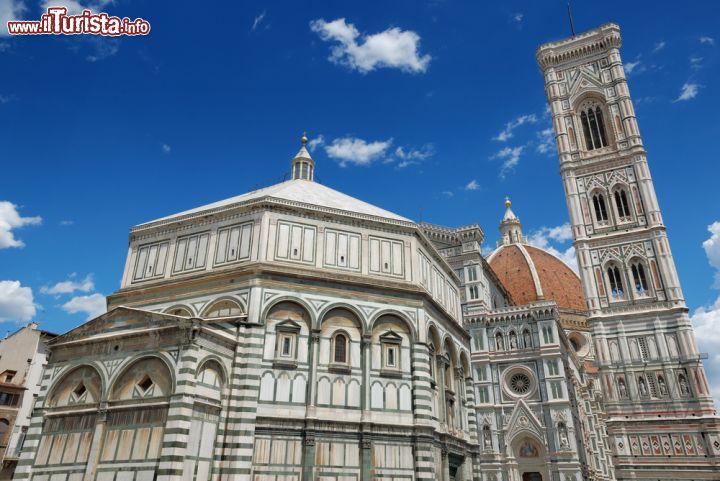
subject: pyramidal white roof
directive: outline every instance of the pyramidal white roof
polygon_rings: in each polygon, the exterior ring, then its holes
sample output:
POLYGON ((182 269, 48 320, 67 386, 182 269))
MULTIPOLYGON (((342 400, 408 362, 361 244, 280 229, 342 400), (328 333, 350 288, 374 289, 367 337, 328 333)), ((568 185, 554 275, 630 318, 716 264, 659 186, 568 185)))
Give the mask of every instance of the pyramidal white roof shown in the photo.
POLYGON ((411 220, 357 199, 316 182, 298 179, 283 182, 261 189, 165 217, 141 224, 136 227, 144 227, 157 222, 163 222, 213 211, 224 210, 248 202, 264 199, 294 202, 304 204, 310 208, 314 206, 342 211, 351 214, 359 214, 406 222, 413 222, 411 220))

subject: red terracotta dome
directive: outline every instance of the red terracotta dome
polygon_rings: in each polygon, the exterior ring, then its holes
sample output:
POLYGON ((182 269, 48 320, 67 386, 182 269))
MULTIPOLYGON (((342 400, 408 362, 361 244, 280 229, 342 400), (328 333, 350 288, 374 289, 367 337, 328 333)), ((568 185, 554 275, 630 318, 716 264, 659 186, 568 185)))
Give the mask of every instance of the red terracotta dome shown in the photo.
POLYGON ((502 238, 498 243, 498 247, 488 259, 489 264, 516 304, 525 304, 540 300, 554 300, 561 309, 585 311, 586 307, 580 278, 570 267, 557 257, 539 248, 529 245, 522 232, 520 221, 511 209, 511 201, 507 198, 505 202, 506 211, 500 226, 502 238))
POLYGON ((586 307, 580 279, 576 273, 561 260, 555 256, 543 250, 527 244, 516 243, 501 246, 492 254, 488 260, 491 267, 517 304, 525 304, 539 300, 554 300, 560 308, 585 311, 586 307))

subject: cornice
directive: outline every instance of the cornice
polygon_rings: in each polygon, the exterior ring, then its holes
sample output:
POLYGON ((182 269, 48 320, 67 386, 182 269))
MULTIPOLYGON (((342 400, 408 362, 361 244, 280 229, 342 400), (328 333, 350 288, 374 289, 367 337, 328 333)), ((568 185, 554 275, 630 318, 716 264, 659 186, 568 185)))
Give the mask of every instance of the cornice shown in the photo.
POLYGON ((621 44, 620 27, 614 23, 606 23, 597 28, 563 40, 543 44, 536 49, 536 60, 542 70, 595 56, 606 52, 612 48, 620 48, 621 44))

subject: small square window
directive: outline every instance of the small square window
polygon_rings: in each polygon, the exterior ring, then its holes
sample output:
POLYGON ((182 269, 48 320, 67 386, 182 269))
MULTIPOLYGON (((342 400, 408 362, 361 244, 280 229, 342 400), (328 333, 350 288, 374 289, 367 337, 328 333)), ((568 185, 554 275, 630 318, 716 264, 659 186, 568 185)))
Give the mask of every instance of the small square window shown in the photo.
POLYGON ((387 351, 387 367, 397 367, 397 355, 396 346, 388 346, 387 351))
POLYGON ((289 319, 276 325, 275 358, 277 362, 286 366, 296 366, 298 338, 301 329, 300 325, 289 319))
POLYGON ((294 336, 291 334, 282 334, 280 337, 280 356, 285 357, 292 357, 293 353, 294 336))

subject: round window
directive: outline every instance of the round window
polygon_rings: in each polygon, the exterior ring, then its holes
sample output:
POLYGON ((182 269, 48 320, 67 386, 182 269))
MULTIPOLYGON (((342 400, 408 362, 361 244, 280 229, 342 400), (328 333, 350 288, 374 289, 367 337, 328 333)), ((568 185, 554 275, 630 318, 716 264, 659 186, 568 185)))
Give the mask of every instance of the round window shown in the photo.
POLYGON ((519 395, 523 395, 527 394, 531 387, 531 381, 529 377, 524 373, 515 373, 510 377, 509 384, 511 389, 514 393, 519 395))
POLYGON ((533 372, 525 366, 514 366, 507 370, 503 376, 503 390, 509 397, 520 398, 529 396, 536 392, 537 388, 537 382, 533 372))

